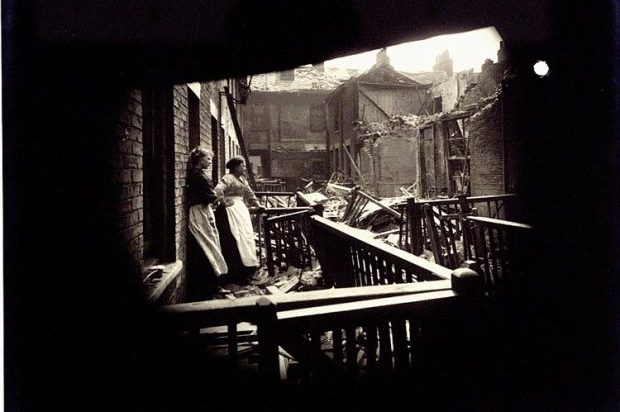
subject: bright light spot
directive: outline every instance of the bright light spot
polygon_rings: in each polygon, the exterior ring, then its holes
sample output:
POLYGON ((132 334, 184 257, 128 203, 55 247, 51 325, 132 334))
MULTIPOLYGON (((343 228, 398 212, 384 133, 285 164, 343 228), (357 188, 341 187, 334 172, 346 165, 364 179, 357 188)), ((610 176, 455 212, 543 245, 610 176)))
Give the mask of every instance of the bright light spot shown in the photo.
POLYGON ((533 69, 534 67, 534 72, 541 77, 543 77, 547 75, 549 71, 549 67, 545 61, 539 61, 534 64, 533 69))

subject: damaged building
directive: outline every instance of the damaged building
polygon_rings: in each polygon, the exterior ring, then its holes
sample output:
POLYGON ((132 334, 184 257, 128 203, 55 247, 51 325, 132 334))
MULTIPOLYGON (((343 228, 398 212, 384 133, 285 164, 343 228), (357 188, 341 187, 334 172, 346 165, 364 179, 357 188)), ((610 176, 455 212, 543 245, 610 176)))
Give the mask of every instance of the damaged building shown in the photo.
MULTIPOLYGON (((617 319, 614 233, 616 186, 608 182, 614 162, 614 121, 612 25, 604 2, 566 4, 561 8, 547 1, 508 3, 499 8, 473 2, 422 3, 400 2, 280 2, 276 5, 254 2, 153 2, 149 4, 113 1, 76 8, 69 2, 25 2, 7 10, 3 92, 5 217, 4 277, 6 409, 59 411, 104 410, 275 410, 363 411, 372 409, 491 410, 564 409, 568 410, 611 409, 617 404, 617 319), (380 93, 407 89, 419 94, 414 107, 376 119, 387 131, 364 130, 358 123, 360 106, 380 111, 348 83, 337 92, 366 103, 331 107, 345 135, 331 135, 335 117, 325 115, 324 154, 336 150, 337 166, 383 183, 391 165, 411 167, 398 162, 374 163, 390 143, 425 169, 408 169, 380 190, 420 181, 417 193, 458 190, 450 171, 433 169, 447 161, 445 139, 463 139, 457 147, 470 167, 468 192, 513 191, 530 212, 528 226, 497 222, 508 230, 528 230, 514 261, 529 270, 524 277, 514 278, 517 292, 500 301, 482 287, 487 279, 473 266, 453 269, 395 249, 356 228, 318 216, 317 209, 305 210, 316 257, 337 288, 224 300, 183 303, 187 228, 186 164, 189 151, 197 142, 217 152, 211 177, 220 177, 224 159, 244 149, 234 101, 242 99, 234 80, 214 80, 282 70, 361 51, 493 23, 511 51, 512 74, 503 75, 500 95, 487 99, 469 95, 453 113, 446 97, 439 112, 434 86, 394 74, 380 93), (417 132, 432 155, 422 161, 419 149, 406 151, 398 133, 415 140, 417 132), (144 297, 145 269, 165 265, 154 290, 144 297), (531 70, 537 59, 549 61, 552 75, 543 77, 531 70), (380 155, 354 163, 366 140, 380 155), (210 356, 206 349, 214 342, 222 356, 210 356), (213 327, 224 331, 210 336, 205 329, 213 327)), ((425 222, 409 220, 409 235, 433 226, 432 207, 407 201, 426 210, 425 222)), ((274 233, 300 214, 263 219, 274 233)), ((464 216, 476 229, 490 223, 480 216, 464 216)), ((381 202, 357 191, 364 202, 381 202)))
POLYGON ((396 70, 391 66, 386 50, 382 49, 377 54, 376 64, 366 72, 344 83, 331 93, 326 100, 327 114, 327 148, 329 155, 331 169, 335 171, 341 171, 350 176, 360 176, 361 171, 355 170, 362 144, 358 138, 358 123, 384 122, 394 115, 414 114, 418 115, 433 113, 433 101, 430 89, 431 85, 419 82, 396 70))
POLYGON ((289 190, 295 189, 302 183, 301 178, 316 179, 326 179, 329 171, 327 162, 325 109, 324 102, 329 93, 356 72, 339 69, 326 69, 323 64, 302 66, 291 70, 253 76, 251 84, 252 91, 247 103, 242 109, 242 127, 254 173, 260 177, 275 178, 285 181, 289 190))
MULTIPOLYGON (((517 189, 517 161, 511 158, 518 156, 515 139, 508 137, 502 109, 501 81, 506 67, 506 52, 502 43, 498 52, 498 64, 486 59, 479 73, 469 70, 453 74, 452 61, 447 51, 438 55, 432 73, 402 74, 408 79, 418 78, 418 83, 426 86, 409 91, 410 97, 396 96, 399 105, 373 105, 374 110, 367 113, 365 105, 357 114, 349 108, 342 113, 346 122, 354 126, 332 133, 342 138, 332 146, 332 160, 335 165, 341 165, 344 172, 355 178, 360 185, 380 197, 408 195, 425 198, 463 194, 470 195, 485 195, 506 193, 517 189), (417 96, 419 105, 405 114, 402 109, 411 96, 417 96), (346 158, 342 160, 342 151, 346 158)), ((381 63, 385 64, 385 57, 380 57, 371 72, 376 71, 381 63)), ((368 103, 368 95, 363 90, 359 92, 368 103)), ((411 86, 400 86, 404 89, 411 86)))

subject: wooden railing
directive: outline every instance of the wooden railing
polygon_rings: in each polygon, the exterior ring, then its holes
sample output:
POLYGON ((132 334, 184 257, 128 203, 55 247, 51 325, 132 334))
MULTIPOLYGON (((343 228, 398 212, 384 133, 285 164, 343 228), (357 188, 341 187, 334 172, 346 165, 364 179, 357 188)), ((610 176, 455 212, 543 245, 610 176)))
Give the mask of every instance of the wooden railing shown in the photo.
MULTIPOLYGON (((274 231, 272 225, 269 230, 265 225, 265 219, 288 214, 300 212, 309 212, 321 214, 323 209, 322 205, 316 204, 309 205, 307 199, 300 199, 299 195, 304 195, 298 192, 255 192, 256 195, 263 208, 250 208, 250 212, 253 216, 253 226, 255 231, 258 235, 257 253, 260 259, 261 267, 263 263, 262 256, 261 245, 265 245, 267 258, 267 262, 273 261, 274 256, 269 253, 274 249, 268 249, 267 245, 271 243, 272 236, 268 243, 266 230, 274 231), (286 199, 275 203, 279 204, 284 203, 288 205, 283 207, 270 207, 268 200, 269 198, 276 199, 286 199)), ((273 266, 269 269, 272 274, 273 266)))
POLYGON ((286 187, 286 183, 278 180, 273 180, 271 181, 267 180, 263 180, 265 181, 260 181, 256 182, 256 185, 257 191, 270 191, 281 192, 285 191, 286 187))
MULTIPOLYGON (((416 255, 421 255, 426 244, 430 250, 431 238, 425 219, 423 211, 423 205, 428 204, 437 220, 446 215, 470 214, 472 209, 476 209, 479 216, 504 219, 510 218, 510 214, 514 210, 509 206, 518 200, 518 196, 514 194, 504 194, 500 195, 478 196, 428 200, 411 198, 407 199, 406 212, 406 218, 407 224, 401 232, 401 243, 403 248, 416 255)), ((462 230, 456 221, 455 228, 460 235, 462 230)))
POLYGON ((310 246, 304 233, 308 232, 307 228, 309 216, 314 213, 314 209, 307 208, 311 210, 303 210, 271 217, 265 215, 263 219, 263 225, 268 273, 273 277, 276 273, 276 268, 281 269, 287 269, 290 265, 300 268, 305 268, 311 266, 311 255, 310 246))
POLYGON ((533 226, 521 223, 484 217, 470 216, 465 218, 465 236, 468 240, 466 250, 467 258, 475 261, 480 267, 480 271, 483 275, 486 294, 494 300, 502 300, 506 293, 516 290, 518 284, 528 280, 531 274, 527 265, 531 263, 527 257, 528 250, 532 247, 533 226))
POLYGON ((420 283, 361 287, 302 292, 291 294, 241 298, 234 301, 208 301, 165 306, 159 312, 169 328, 181 333, 180 338, 194 340, 198 345, 191 345, 199 351, 205 350, 201 329, 212 326, 227 325, 228 358, 232 367, 238 367, 238 342, 237 325, 243 321, 257 325, 257 334, 250 339, 258 344, 258 372, 264 380, 275 383, 286 374, 281 369, 280 348, 288 355, 312 370, 315 378, 336 377, 343 371, 384 372, 417 369, 432 362, 431 352, 424 349, 458 339, 445 340, 446 332, 454 329, 445 323, 448 319, 453 327, 461 323, 457 318, 462 314, 473 314, 468 308, 471 303, 477 304, 480 294, 480 276, 468 269, 457 269, 451 273, 451 279, 420 283), (364 355, 366 360, 358 363, 359 355, 364 355))
POLYGON ((311 216, 309 225, 310 231, 308 236, 320 263, 326 283, 339 287, 362 286, 446 279, 450 278, 450 270, 387 244, 373 238, 371 233, 357 229, 351 228, 341 223, 335 223, 319 216, 311 216))
POLYGON ((296 206, 296 196, 295 192, 275 191, 256 191, 255 194, 260 204, 265 207, 291 207, 296 206))

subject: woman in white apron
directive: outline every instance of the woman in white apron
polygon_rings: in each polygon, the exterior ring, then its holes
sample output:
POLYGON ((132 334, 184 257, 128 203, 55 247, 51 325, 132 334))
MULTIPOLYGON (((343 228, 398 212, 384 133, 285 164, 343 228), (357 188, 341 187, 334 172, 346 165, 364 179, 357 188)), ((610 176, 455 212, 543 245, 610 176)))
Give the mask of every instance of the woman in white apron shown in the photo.
POLYGON ((211 153, 206 149, 198 147, 190 152, 187 177, 189 210, 188 223, 188 229, 191 234, 187 240, 188 267, 187 271, 188 281, 188 296, 190 300, 197 300, 208 299, 217 289, 217 278, 229 271, 221 250, 219 236, 211 204, 217 203, 217 197, 215 193, 207 170, 211 164, 211 153))
POLYGON ((255 273, 259 263, 257 259, 255 238, 248 206, 260 206, 256 197, 244 176, 245 168, 245 160, 240 156, 234 156, 225 165, 230 172, 222 177, 214 190, 221 199, 220 204, 215 213, 223 254, 229 269, 229 273, 233 279, 235 278, 243 283, 250 276, 255 273))

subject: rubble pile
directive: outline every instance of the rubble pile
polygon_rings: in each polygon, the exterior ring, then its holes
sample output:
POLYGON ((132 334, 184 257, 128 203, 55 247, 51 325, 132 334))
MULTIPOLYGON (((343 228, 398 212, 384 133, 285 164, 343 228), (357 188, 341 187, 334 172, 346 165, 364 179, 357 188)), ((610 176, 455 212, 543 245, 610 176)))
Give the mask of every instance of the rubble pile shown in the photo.
POLYGON ((345 210, 348 203, 348 200, 343 196, 334 195, 327 199, 327 201, 323 203, 324 207, 323 216, 328 219, 335 220, 340 219, 343 215, 345 210))

